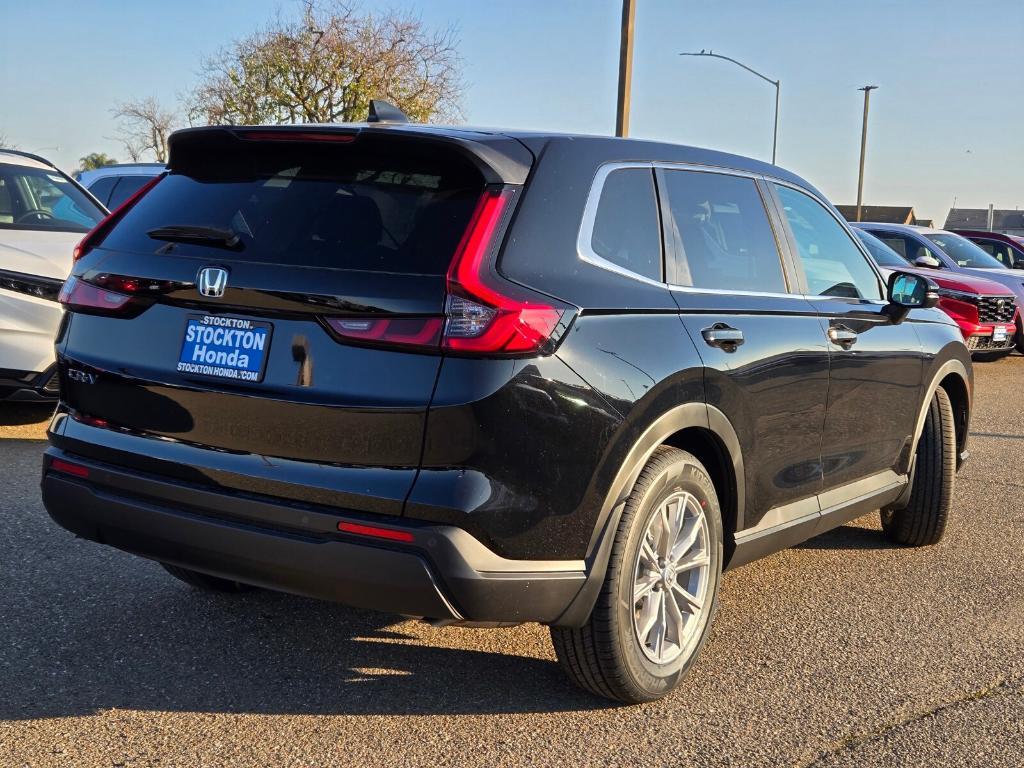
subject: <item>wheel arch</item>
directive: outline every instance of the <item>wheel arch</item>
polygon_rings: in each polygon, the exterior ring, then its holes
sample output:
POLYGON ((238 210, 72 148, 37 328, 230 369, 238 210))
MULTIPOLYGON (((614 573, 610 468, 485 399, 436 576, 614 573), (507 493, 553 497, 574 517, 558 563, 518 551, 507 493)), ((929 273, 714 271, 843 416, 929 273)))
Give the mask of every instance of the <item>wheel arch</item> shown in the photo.
POLYGON ((955 427, 957 446, 957 468, 959 469, 966 450, 972 401, 972 383, 973 377, 968 365, 958 358, 946 360, 931 373, 928 386, 924 391, 915 427, 913 447, 915 453, 923 430, 929 407, 936 390, 941 387, 945 391, 951 402, 955 417, 955 427))
POLYGON ((743 526, 745 505, 744 467, 738 436, 726 416, 718 409, 701 402, 678 405, 659 415, 633 443, 610 486, 599 514, 587 559, 588 569, 585 584, 571 604, 555 624, 559 626, 580 626, 587 620, 599 593, 606 571, 619 520, 626 501, 640 473, 655 450, 662 445, 669 445, 692 453, 705 465, 718 492, 726 541, 723 565, 727 564, 734 548, 734 532, 743 526))

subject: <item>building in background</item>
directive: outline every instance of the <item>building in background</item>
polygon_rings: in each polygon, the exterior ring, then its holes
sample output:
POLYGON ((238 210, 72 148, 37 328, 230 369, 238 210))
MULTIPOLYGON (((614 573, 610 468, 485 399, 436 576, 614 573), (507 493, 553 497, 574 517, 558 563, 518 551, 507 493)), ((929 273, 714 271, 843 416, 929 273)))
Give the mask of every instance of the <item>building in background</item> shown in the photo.
MULTIPOLYGON (((861 221, 895 224, 902 224, 921 225, 923 220, 918 220, 912 206, 884 206, 862 205, 861 221)), ((852 222, 856 221, 856 205, 837 205, 836 207, 846 220, 852 222)))
POLYGON ((967 230, 986 230, 1014 236, 1024 236, 1024 212, 1017 210, 1003 210, 995 209, 991 211, 992 216, 991 227, 989 223, 990 208, 979 209, 950 209, 945 224, 945 229, 952 230, 962 229, 967 230))

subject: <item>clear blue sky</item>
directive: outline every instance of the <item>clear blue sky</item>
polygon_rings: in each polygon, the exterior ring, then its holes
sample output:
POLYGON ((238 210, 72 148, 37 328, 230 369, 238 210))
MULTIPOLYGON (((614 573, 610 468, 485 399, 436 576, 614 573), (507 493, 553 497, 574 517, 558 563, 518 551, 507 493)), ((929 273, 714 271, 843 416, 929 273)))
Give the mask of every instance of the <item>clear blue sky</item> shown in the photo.
MULTIPOLYGON (((823 0, 638 0, 631 134, 722 149, 764 158, 770 157, 774 89, 725 61, 677 57, 677 52, 704 48, 735 57, 783 82, 778 163, 808 177, 838 204, 855 200, 862 95, 855 89, 867 83, 881 86, 873 95, 865 199, 870 204, 913 204, 921 215, 942 220, 956 195, 959 207, 1024 207, 1024 3, 1019 0, 906 0, 902 2, 823 0)), ((43 3, 2 0, 0 34, 0 132, 24 149, 40 151, 70 170, 85 153, 101 150, 124 160, 109 109, 120 100, 154 95, 170 106, 195 83, 201 59, 231 39, 263 25, 278 9, 291 14, 296 6, 289 0, 177 0, 173 1, 53 0, 43 3)), ((600 133, 613 131, 620 0, 514 0, 505 3, 474 0, 363 0, 363 9, 412 8, 429 24, 458 26, 467 84, 463 106, 468 123, 600 133)))

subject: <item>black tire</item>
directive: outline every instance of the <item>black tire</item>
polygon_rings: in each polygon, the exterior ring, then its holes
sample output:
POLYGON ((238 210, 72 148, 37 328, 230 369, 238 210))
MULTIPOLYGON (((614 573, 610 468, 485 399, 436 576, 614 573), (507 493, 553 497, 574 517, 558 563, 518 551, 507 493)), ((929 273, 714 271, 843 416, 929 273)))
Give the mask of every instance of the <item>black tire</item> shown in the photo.
POLYGON ((246 584, 213 576, 166 563, 159 563, 167 572, 176 578, 195 588, 210 592, 225 593, 237 593, 246 592, 256 588, 246 584))
POLYGON ((551 628, 552 639, 560 665, 575 684, 596 695, 630 704, 656 700, 669 693, 689 669, 705 642, 716 611, 723 556, 723 538, 720 508, 714 486, 704 467, 692 454, 662 445, 654 453, 641 473, 626 503, 615 535, 605 579, 593 610, 586 624, 579 628, 551 628), (637 603, 633 599, 634 580, 640 549, 650 523, 662 502, 679 492, 689 492, 702 506, 707 524, 704 545, 710 560, 707 568, 703 607, 687 621, 698 621, 681 647, 681 654, 667 664, 658 664, 646 655, 634 629, 634 615, 637 603))
POLYGON ((944 534, 951 506, 956 470, 956 439, 953 410, 947 393, 940 386, 932 398, 917 450, 909 500, 905 508, 882 510, 881 517, 883 529, 888 538, 897 543, 910 546, 926 546, 939 542, 944 534))
POLYGON ((1016 349, 1019 353, 1024 354, 1024 321, 1019 316, 1017 323, 1016 349))

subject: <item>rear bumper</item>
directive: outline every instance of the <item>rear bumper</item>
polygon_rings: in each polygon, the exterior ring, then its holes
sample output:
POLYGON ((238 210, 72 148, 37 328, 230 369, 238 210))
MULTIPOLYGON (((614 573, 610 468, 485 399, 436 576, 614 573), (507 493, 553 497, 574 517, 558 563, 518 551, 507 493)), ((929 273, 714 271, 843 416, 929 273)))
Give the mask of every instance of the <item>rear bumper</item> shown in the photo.
POLYGON ((55 365, 48 368, 41 373, 29 371, 0 370, 0 400, 23 402, 56 402, 59 396, 59 382, 55 365))
POLYGON ((586 577, 582 561, 512 561, 499 557, 463 530, 447 526, 423 525, 381 517, 371 519, 272 499, 206 489, 89 460, 51 447, 45 455, 42 488, 44 505, 55 522, 79 536, 155 560, 267 588, 393 613, 451 621, 556 623, 581 588, 586 577), (411 541, 396 542, 339 533, 340 521, 371 524, 400 534, 411 541), (53 459, 68 460, 88 474, 85 478, 52 469, 53 459))

